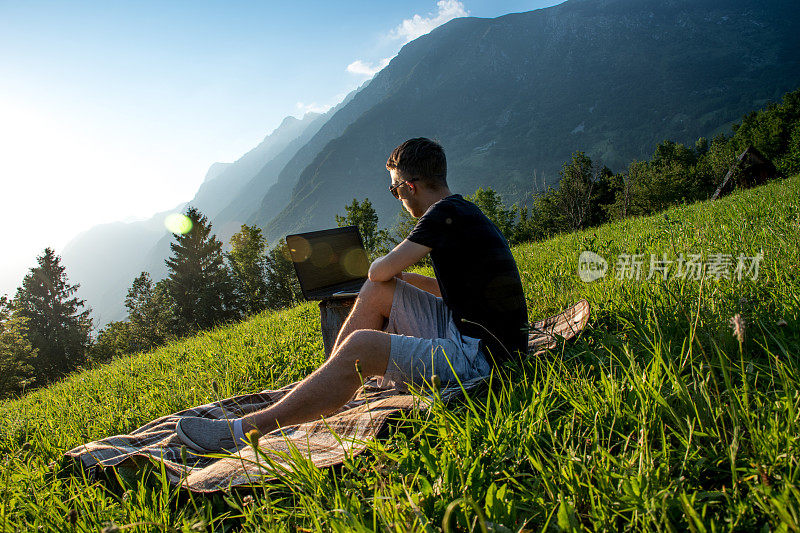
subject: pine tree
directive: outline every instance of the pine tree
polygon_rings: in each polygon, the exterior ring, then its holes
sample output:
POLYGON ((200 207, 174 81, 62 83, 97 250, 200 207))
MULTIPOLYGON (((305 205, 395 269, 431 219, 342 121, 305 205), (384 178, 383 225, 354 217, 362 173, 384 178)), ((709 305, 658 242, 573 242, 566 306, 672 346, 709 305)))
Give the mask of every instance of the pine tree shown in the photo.
POLYGON ((31 379, 33 375, 33 368, 31 364, 36 355, 36 351, 25 337, 24 332, 25 319, 20 316, 14 316, 8 299, 4 295, 0 300, 0 398, 6 397, 21 390, 31 379))
POLYGON ((194 207, 188 207, 186 215, 192 222, 191 230, 184 234, 175 234, 176 241, 170 244, 172 255, 166 262, 169 271, 168 284, 169 292, 175 304, 175 311, 178 323, 178 330, 182 333, 209 328, 237 317, 233 284, 224 262, 221 243, 211 232, 211 225, 203 214, 194 207))
POLYGON ((262 235, 261 229, 254 226, 242 225, 240 231, 231 237, 231 252, 226 255, 229 263, 235 286, 241 313, 247 315, 258 313, 267 308, 267 286, 265 278, 266 274, 266 242, 262 235))
POLYGON ((79 284, 69 284, 64 267, 52 249, 46 248, 43 254, 37 258, 38 266, 31 269, 18 289, 13 302, 14 314, 26 319, 24 326, 25 336, 38 353, 33 360, 34 371, 38 385, 42 385, 77 368, 86 361, 87 349, 90 342, 89 334, 91 327, 90 310, 81 310, 84 306, 84 301, 75 296, 79 284))
POLYGON ((128 313, 129 332, 128 330, 129 350, 134 351, 146 351, 166 343, 175 331, 175 308, 166 279, 154 284, 148 272, 142 272, 133 282, 128 291, 125 303, 128 313))

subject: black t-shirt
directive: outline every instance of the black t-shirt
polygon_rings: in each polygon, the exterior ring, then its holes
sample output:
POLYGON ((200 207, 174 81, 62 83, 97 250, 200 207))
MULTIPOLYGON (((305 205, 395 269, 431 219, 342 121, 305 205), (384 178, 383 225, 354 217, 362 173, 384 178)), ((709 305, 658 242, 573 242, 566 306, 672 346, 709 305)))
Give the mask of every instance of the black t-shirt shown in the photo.
POLYGON ((430 253, 434 269, 444 302, 452 312, 455 323, 462 335, 482 339, 488 357, 497 363, 508 358, 510 352, 527 350, 527 310, 519 272, 506 240, 498 229, 476 205, 455 194, 442 199, 431 206, 417 222, 407 239, 433 249, 430 253))

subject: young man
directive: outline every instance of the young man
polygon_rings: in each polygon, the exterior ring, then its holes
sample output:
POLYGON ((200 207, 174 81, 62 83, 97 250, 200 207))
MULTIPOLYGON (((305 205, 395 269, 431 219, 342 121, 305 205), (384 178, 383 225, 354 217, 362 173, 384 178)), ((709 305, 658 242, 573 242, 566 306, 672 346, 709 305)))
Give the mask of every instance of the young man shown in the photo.
POLYGON ((391 177, 389 190, 418 221, 406 239, 386 255, 371 263, 365 284, 337 338, 330 358, 275 405, 238 419, 228 421, 189 417, 181 418, 176 429, 185 445, 203 453, 242 448, 246 432, 257 428, 262 434, 331 414, 345 404, 362 384, 362 378, 379 375, 403 389, 410 383, 421 385, 437 373, 443 383, 456 378, 466 380, 490 374, 492 364, 497 364, 526 348, 528 326, 525 300, 517 267, 505 238, 477 206, 450 191, 446 179, 446 159, 441 145, 428 139, 416 137, 401 144, 391 153, 386 165, 391 177), (402 272, 430 253, 436 278, 402 272))

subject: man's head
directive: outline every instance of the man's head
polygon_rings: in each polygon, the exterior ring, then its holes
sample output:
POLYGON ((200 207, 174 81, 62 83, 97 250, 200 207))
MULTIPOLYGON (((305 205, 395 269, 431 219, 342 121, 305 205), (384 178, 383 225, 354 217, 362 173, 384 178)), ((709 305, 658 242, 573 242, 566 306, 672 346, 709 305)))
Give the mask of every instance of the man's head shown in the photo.
POLYGON ((447 173, 446 159, 443 148, 436 142, 426 138, 414 138, 404 142, 394 149, 387 161, 386 166, 387 170, 396 169, 404 179, 417 181, 431 189, 447 187, 446 177, 447 173))
POLYGON ((450 195, 446 179, 447 171, 446 159, 443 148, 436 142, 426 138, 415 138, 406 141, 395 148, 387 161, 386 166, 391 176, 391 185, 390 189, 393 195, 402 201, 405 208, 415 217, 421 216, 434 200, 445 195, 450 195))

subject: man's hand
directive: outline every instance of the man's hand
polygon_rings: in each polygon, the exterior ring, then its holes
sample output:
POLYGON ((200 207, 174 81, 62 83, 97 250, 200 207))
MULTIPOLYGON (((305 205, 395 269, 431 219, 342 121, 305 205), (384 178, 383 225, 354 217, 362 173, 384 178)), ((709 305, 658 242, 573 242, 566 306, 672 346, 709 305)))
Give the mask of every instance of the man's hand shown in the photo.
POLYGON ((391 251, 386 255, 375 260, 369 268, 368 277, 370 281, 387 281, 400 274, 402 277, 402 271, 409 266, 416 263, 431 251, 431 248, 412 242, 406 239, 399 244, 391 251))

